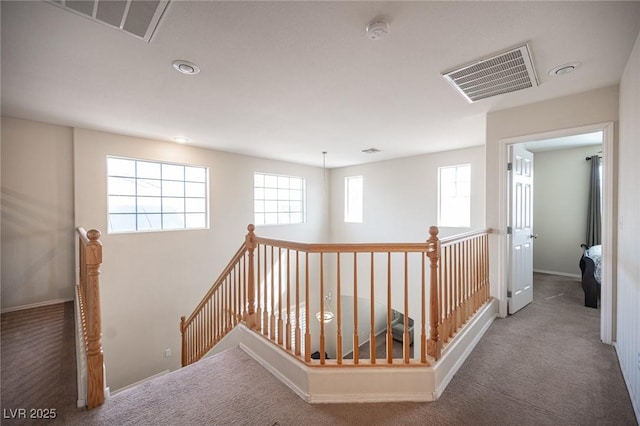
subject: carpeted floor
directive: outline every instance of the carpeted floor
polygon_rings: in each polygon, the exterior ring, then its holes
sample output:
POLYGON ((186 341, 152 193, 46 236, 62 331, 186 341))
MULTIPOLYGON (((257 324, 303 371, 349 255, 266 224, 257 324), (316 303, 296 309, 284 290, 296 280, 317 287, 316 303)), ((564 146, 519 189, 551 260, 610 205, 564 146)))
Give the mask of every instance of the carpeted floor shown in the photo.
MULTIPOLYGON (((74 396, 55 423, 81 425, 282 425, 464 425, 637 425, 628 394, 619 369, 614 348, 599 342, 599 310, 584 307, 580 285, 576 279, 536 274, 534 288, 534 302, 509 318, 496 320, 453 379, 439 400, 431 403, 338 404, 308 405, 241 350, 236 348, 115 395, 100 408, 88 412, 67 408, 75 403, 74 396)), ((5 387, 4 319, 3 315, 2 404, 6 408, 4 392, 15 393, 14 389, 5 387)), ((26 389, 22 404, 42 406, 26 389)))

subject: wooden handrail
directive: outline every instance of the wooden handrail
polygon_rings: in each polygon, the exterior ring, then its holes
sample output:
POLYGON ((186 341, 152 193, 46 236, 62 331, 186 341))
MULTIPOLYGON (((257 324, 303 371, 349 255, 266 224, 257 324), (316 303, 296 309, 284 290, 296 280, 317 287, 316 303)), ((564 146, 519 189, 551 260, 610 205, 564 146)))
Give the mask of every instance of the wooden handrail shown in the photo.
POLYGON ((87 407, 91 409, 104 404, 104 364, 102 344, 100 294, 99 282, 100 268, 102 261, 102 244, 100 240, 101 232, 94 229, 87 231, 80 226, 77 230, 79 237, 79 270, 78 293, 87 361, 87 407))
POLYGON ((430 238, 424 243, 371 243, 309 244, 255 236, 255 226, 249 225, 245 241, 191 315, 181 318, 180 326, 183 342, 183 366, 196 361, 240 321, 309 366, 324 366, 429 365, 432 360, 438 360, 453 336, 480 307, 489 300, 488 257, 487 230, 474 231, 439 240, 437 226, 429 229, 430 238), (338 327, 329 327, 322 321, 315 324, 317 308, 321 319, 329 308, 326 292, 334 287, 338 294, 330 307, 338 327), (378 358, 375 349, 376 340, 381 338, 378 326, 386 326, 385 340, 386 356, 378 358), (396 308, 404 317, 403 327, 392 334, 392 317, 397 314, 392 308, 392 294, 396 308), (352 313, 347 316, 341 299, 344 290, 354 298, 352 313), (391 353, 394 338, 402 340, 402 359, 394 359, 391 353), (359 347, 363 338, 368 340, 371 348, 368 356, 361 360, 359 347), (375 313, 377 300, 386 307, 384 323, 375 313), (330 359, 324 354, 329 342, 335 345, 335 359, 330 359), (419 352, 413 357, 414 333, 419 352), (370 303, 358 302, 358 292, 370 303), (379 278, 380 270, 385 270, 386 280, 379 278), (343 333, 345 327, 353 327, 353 333, 343 333), (312 358, 311 350, 318 350, 317 360, 312 358), (414 320, 419 320, 421 327, 413 329, 414 320), (386 287, 377 290, 378 281, 386 287), (343 356, 345 347, 351 358, 343 356), (329 335, 329 330, 335 330, 335 335, 329 335))

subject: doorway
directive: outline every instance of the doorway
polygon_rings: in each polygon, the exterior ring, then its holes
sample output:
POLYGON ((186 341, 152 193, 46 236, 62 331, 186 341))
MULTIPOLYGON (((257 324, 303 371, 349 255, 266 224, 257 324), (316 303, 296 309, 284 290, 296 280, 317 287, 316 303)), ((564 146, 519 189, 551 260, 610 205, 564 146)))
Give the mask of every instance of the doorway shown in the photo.
MULTIPOLYGON (((499 220, 500 229, 507 229, 508 221, 507 202, 510 190, 507 180, 507 168, 508 148, 513 145, 557 138, 563 138, 587 133, 602 132, 603 168, 603 184, 602 253, 603 264, 602 269, 600 338, 604 343, 611 344, 615 338, 614 332, 615 304, 614 296, 615 288, 615 273, 614 269, 615 249, 615 239, 613 219, 613 198, 615 185, 614 164, 615 149, 613 141, 613 124, 612 122, 559 130, 500 140, 500 172, 505 178, 500 180, 498 191, 501 195, 501 204, 499 220)), ((506 316, 507 285, 509 252, 506 239, 501 240, 500 264, 504 266, 500 268, 499 290, 505 302, 501 304, 501 315, 506 316)))

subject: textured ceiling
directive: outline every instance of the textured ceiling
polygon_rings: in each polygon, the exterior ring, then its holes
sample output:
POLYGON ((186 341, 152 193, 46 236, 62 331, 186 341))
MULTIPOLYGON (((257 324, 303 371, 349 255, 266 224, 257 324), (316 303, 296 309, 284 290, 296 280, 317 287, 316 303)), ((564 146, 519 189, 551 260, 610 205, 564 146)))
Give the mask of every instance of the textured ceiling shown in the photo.
POLYGON ((170 2, 150 43, 43 2, 2 2, 2 115, 164 140, 183 135, 197 146, 321 166, 323 151, 327 151, 327 166, 334 167, 484 144, 486 113, 618 83, 640 28, 640 2, 242 2, 170 2), (468 104, 440 75, 444 71, 528 41, 540 86, 468 104), (386 39, 369 40, 364 29, 373 17, 387 17, 391 29, 386 39), (178 74, 170 64, 176 59, 192 60, 202 71, 196 76, 178 74), (552 77, 548 73, 553 67, 570 62, 582 62, 574 73, 552 77), (382 152, 368 155, 360 151, 374 146, 382 152))

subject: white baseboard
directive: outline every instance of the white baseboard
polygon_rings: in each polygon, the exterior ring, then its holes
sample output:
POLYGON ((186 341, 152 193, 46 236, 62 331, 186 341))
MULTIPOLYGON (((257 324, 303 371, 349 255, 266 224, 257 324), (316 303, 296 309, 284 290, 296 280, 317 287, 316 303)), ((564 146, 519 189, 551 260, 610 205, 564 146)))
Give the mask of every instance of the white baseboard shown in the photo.
POLYGON ((534 269, 533 272, 538 273, 553 275, 563 276, 575 278, 580 279, 582 275, 578 274, 573 274, 564 272, 552 271, 548 270, 534 269))
POLYGON ((12 307, 7 308, 3 308, 0 313, 5 313, 35 308, 64 303, 75 300, 73 298, 66 299, 58 299, 42 302, 35 303, 31 304, 12 307))
POLYGON ((170 372, 170 370, 165 370, 158 373, 128 385, 111 392, 110 391, 109 387, 105 387, 105 398, 110 397, 125 390, 129 389, 145 382, 162 376, 170 372))

